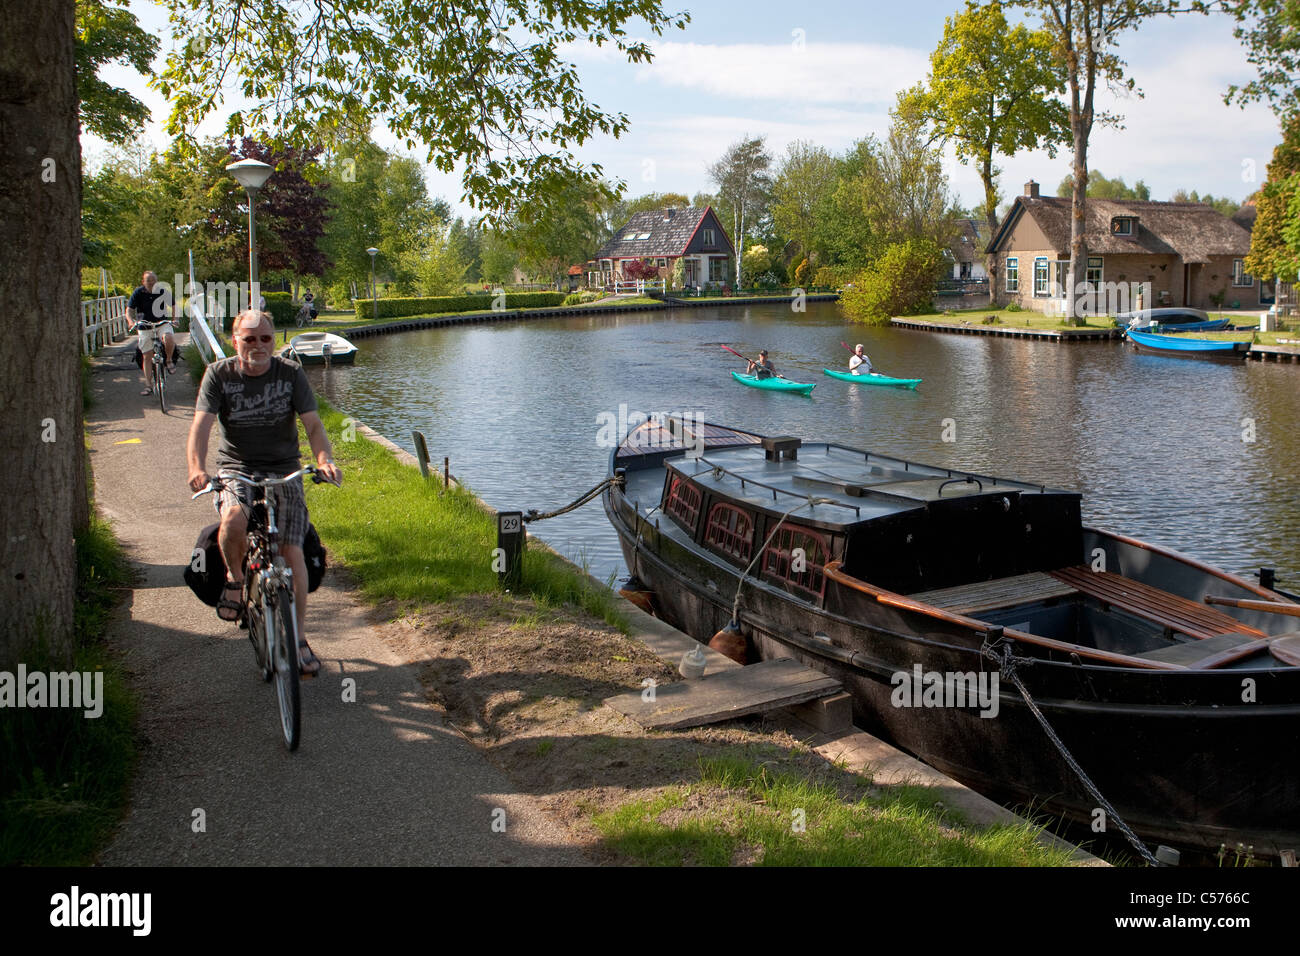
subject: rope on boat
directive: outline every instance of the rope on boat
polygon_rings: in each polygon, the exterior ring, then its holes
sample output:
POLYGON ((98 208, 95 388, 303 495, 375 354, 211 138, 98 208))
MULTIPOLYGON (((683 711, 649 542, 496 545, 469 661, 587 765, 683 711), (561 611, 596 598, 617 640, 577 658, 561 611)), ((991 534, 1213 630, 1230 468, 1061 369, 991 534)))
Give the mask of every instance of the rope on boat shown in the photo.
POLYGON ((570 504, 556 510, 540 514, 536 509, 529 509, 522 517, 523 522, 528 523, 533 521, 556 517, 574 510, 598 498, 608 486, 625 486, 625 478, 621 476, 613 476, 604 480, 570 504))
POLYGON ((1010 640, 1004 636, 990 643, 986 636, 980 652, 998 664, 1001 672, 1020 692, 1031 712, 1037 719, 1048 737, 1056 747, 1067 764, 1075 773, 1095 800, 1148 865, 1161 866, 1159 862, 1146 846, 1128 826, 1114 808, 1105 798, 1070 753, 1041 712, 1016 671, 1017 665, 1034 663, 1032 659, 1015 656, 1012 652, 1010 640))
POLYGON ((732 611, 731 622, 738 625, 738 615, 740 607, 740 599, 743 586, 758 559, 764 554, 784 522, 790 515, 804 507, 811 507, 817 504, 827 502, 831 499, 808 497, 807 499, 789 510, 783 515, 749 564, 741 575, 738 583, 732 611))

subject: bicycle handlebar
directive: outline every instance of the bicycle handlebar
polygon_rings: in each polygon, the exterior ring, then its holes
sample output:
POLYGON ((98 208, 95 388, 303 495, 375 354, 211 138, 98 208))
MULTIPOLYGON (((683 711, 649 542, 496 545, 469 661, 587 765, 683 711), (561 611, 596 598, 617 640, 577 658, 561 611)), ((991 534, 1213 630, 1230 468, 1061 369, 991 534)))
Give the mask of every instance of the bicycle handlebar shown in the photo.
POLYGON ((311 474, 314 483, 334 483, 320 474, 315 466, 307 465, 292 473, 281 478, 250 479, 238 474, 232 474, 223 479, 219 476, 211 478, 206 487, 192 495, 192 501, 206 494, 223 490, 227 481, 233 479, 251 487, 262 488, 285 484, 306 474, 311 474))

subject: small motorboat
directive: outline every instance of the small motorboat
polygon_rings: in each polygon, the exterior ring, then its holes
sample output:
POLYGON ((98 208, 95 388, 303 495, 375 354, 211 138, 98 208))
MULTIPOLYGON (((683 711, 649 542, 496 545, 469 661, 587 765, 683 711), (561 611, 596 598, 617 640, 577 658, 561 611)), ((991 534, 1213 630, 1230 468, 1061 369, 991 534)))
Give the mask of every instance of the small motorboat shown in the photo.
POLYGON ((281 353, 283 357, 290 358, 304 365, 341 364, 353 364, 357 351, 356 346, 339 335, 325 332, 305 332, 293 337, 281 353))
POLYGON ((1116 321, 1123 326, 1141 331, 1164 332, 1213 331, 1225 329, 1229 323, 1229 318, 1211 319, 1206 311, 1184 307, 1170 307, 1141 310, 1137 312, 1123 313, 1116 317, 1116 321))
POLYGON ((732 376, 738 381, 751 387, 776 391, 793 392, 809 395, 814 388, 816 383, 800 383, 775 376, 760 379, 753 375, 740 373, 732 371, 732 376))
POLYGON ((895 378, 874 372, 863 374, 857 374, 823 368, 825 375, 857 384, 901 387, 914 389, 923 379, 909 379, 895 378))
POLYGON ((1125 330, 1125 334, 1139 352, 1181 358, 1192 358, 1224 362, 1232 362, 1245 359, 1252 343, 1248 341, 1217 340, 1197 338, 1182 334, 1167 334, 1139 331, 1131 328, 1125 330))

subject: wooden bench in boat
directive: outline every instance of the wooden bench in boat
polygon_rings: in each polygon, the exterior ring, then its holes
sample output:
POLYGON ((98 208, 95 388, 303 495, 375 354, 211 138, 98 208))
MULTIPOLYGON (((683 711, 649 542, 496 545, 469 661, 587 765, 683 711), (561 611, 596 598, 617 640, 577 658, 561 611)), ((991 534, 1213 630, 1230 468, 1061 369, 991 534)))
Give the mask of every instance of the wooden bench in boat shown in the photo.
POLYGON ((1084 565, 1048 572, 1051 576, 1093 598, 1177 632, 1202 641, 1220 635, 1236 634, 1247 640, 1254 641, 1267 636, 1264 631, 1251 627, 1232 617, 1205 604, 1176 595, 1111 572, 1094 571, 1084 565))
POLYGON ((1031 572, 982 582, 912 594, 911 598, 957 614, 977 616, 982 612, 1072 596, 1078 592, 1076 588, 1059 580, 1044 572, 1031 572))

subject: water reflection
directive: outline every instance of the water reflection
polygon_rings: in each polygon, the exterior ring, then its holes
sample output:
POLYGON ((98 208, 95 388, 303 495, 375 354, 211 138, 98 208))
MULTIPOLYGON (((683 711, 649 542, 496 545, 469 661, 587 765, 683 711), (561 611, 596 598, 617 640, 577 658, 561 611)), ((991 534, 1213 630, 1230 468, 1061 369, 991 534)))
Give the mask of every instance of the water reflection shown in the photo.
MULTIPOLYGON (((834 304, 811 303, 803 315, 779 306, 692 309, 436 329, 363 340, 356 367, 310 371, 329 401, 411 450, 411 429, 423 430, 436 461, 449 455, 453 472, 497 508, 547 510, 570 501, 605 476, 609 449, 597 442, 602 413, 617 416, 622 402, 635 411, 694 411, 709 420, 765 432, 835 440, 934 464, 995 473, 1081 491, 1087 521, 1160 543, 1240 573, 1274 564, 1282 580, 1300 588, 1300 506, 1294 467, 1300 456, 1300 367, 1250 362, 1243 367, 1139 355, 1115 343, 1069 345, 855 327, 844 322, 834 304), (810 397, 745 389, 726 373, 744 367, 721 343, 751 356, 764 347, 785 376, 818 384, 810 397), (875 366, 890 374, 925 379, 916 392, 848 384, 822 375, 822 367, 847 367, 842 342, 863 343, 875 366), (1252 422, 1254 442, 1242 440, 1252 422)), ((601 577, 625 574, 615 536, 597 503, 530 529, 601 577)))

